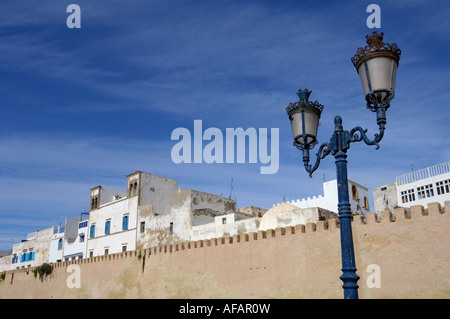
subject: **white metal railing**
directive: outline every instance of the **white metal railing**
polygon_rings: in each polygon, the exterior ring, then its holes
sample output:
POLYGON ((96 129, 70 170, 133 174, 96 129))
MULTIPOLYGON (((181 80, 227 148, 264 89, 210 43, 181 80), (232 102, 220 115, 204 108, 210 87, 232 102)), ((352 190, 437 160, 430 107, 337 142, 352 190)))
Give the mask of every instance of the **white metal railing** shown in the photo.
POLYGON ((419 170, 415 171, 402 175, 396 177, 396 181, 397 185, 401 185, 421 180, 427 178, 450 172, 450 161, 448 161, 443 163, 432 166, 419 170))

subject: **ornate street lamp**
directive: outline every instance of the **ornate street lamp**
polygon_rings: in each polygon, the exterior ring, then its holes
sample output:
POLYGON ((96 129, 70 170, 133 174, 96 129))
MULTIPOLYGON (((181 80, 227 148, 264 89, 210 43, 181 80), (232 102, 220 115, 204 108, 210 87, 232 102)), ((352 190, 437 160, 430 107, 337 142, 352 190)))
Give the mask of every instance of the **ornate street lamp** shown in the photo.
POLYGON ((299 101, 294 103, 290 103, 286 109, 291 123, 295 146, 302 151, 304 166, 310 177, 320 164, 320 160, 331 153, 335 158, 337 177, 339 202, 338 207, 340 226, 342 266, 343 275, 339 278, 343 281, 344 299, 358 299, 358 283, 359 277, 356 272, 351 223, 352 215, 350 209, 347 168, 347 151, 350 147, 350 143, 363 141, 368 145, 376 145, 376 150, 384 134, 386 119, 386 112, 394 95, 396 74, 401 52, 395 43, 391 44, 383 43, 383 33, 378 34, 375 30, 371 36, 366 36, 367 46, 358 50, 352 61, 357 71, 360 76, 367 104, 367 108, 376 113, 379 132, 375 134, 372 140, 367 137, 365 130, 357 126, 350 131, 344 131, 342 124, 342 119, 339 115, 334 118, 335 129, 330 141, 322 144, 316 155, 316 162, 312 167, 309 163, 310 159, 309 152, 318 142, 316 138, 320 115, 324 107, 316 101, 308 101, 311 93, 308 89, 298 91, 299 101))

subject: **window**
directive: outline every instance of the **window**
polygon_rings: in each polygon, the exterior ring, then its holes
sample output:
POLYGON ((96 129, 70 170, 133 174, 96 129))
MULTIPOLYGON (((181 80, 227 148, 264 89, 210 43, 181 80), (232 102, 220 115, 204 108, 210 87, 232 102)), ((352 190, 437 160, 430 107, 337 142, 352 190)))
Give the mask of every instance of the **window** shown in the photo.
POLYGON ((437 195, 442 195, 446 193, 450 193, 450 179, 448 180, 441 181, 436 183, 437 195))
POLYGON ((80 222, 79 225, 79 229, 82 228, 87 227, 88 221, 86 220, 87 221, 80 222))
POLYGON ((91 210, 97 209, 98 205, 98 197, 95 197, 91 199, 91 210))
POLYGON ((122 230, 127 230, 128 228, 128 221, 129 215, 124 215, 122 221, 122 230))
POLYGON ((127 245, 123 245, 122 248, 122 252, 126 252, 127 250, 127 245))
POLYGON ((357 189, 355 185, 352 185, 352 189, 351 187, 352 193, 352 198, 358 198, 358 194, 357 189))
POLYGON ((366 196, 364 196, 364 208, 368 210, 369 208, 369 204, 368 200, 366 196))
POLYGON ((386 191, 387 189, 387 187, 381 187, 380 191, 381 190, 382 191, 386 191))
POLYGON ((89 253, 89 257, 93 257, 93 252, 92 249, 89 253))
POLYGON ((90 226, 90 238, 94 238, 95 236, 95 224, 94 224, 90 226))
POLYGON ((109 248, 105 248, 104 253, 104 255, 108 255, 109 253, 109 248))
POLYGON ((418 195, 418 199, 423 199, 429 197, 434 196, 434 192, 433 189, 432 184, 427 184, 429 185, 422 186, 417 188, 418 195))
POLYGON ((222 224, 226 224, 226 217, 223 217, 222 220, 222 224))
POLYGON ((58 226, 54 226, 53 229, 53 234, 57 234, 58 232, 58 226))
POLYGON ((133 195, 137 195, 137 182, 135 182, 134 185, 133 191, 133 195))
POLYGON ((58 250, 61 250, 62 249, 63 241, 61 237, 58 241, 58 250))
POLYGON ((170 234, 173 234, 173 222, 170 222, 170 229, 169 230, 170 234))
POLYGON ((140 232, 143 233, 145 232, 145 222, 144 221, 140 223, 140 232))
POLYGON ((105 235, 108 234, 110 234, 110 228, 111 220, 107 220, 105 223, 105 235))
POLYGON ((80 234, 80 243, 83 243, 85 239, 85 235, 84 234, 80 234))
POLYGON ((415 201, 415 198, 414 189, 408 189, 410 190, 402 191, 401 193, 402 203, 406 203, 408 202, 415 201))

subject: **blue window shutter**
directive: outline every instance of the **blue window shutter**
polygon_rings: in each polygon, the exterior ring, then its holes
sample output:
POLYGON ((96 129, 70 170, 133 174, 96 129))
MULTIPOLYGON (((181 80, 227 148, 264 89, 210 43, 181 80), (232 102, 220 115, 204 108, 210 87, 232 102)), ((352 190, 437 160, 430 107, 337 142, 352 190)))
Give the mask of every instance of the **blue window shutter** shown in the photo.
POLYGON ((105 234, 110 234, 110 222, 109 220, 105 222, 105 234))
POLYGON ((29 253, 25 253, 25 261, 29 261, 30 255, 29 257, 29 253))
POLYGON ((90 238, 96 237, 95 236, 95 225, 91 225, 90 230, 90 238))
POLYGON ((31 252, 31 260, 34 260, 35 258, 35 251, 31 252))
POLYGON ((128 228, 128 215, 124 216, 123 217, 122 228, 123 230, 127 230, 128 228))

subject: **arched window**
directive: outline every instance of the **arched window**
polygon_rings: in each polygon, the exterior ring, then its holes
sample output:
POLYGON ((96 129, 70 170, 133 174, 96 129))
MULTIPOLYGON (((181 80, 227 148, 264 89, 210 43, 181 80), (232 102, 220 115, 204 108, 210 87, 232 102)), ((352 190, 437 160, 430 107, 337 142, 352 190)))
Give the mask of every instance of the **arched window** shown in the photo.
POLYGON ((358 198, 358 194, 357 189, 355 185, 352 185, 352 189, 351 187, 352 193, 352 198, 356 198, 354 199, 358 198))
POLYGON ((368 200, 366 196, 364 196, 364 208, 368 210, 369 208, 369 204, 368 200))
POLYGON ((131 197, 133 194, 133 186, 132 182, 129 186, 129 196, 131 197))
POLYGON ((94 208, 94 199, 93 197, 91 204, 91 210, 95 209, 94 208))
POLYGON ((58 242, 58 250, 61 250, 62 248, 62 246, 63 242, 61 237, 58 242))
POLYGON ((137 193, 137 182, 134 183, 133 195, 136 195, 137 193))
POLYGON ((96 196, 94 203, 94 208, 96 209, 98 206, 98 200, 96 196))

